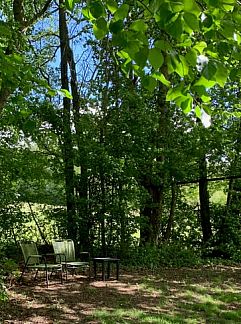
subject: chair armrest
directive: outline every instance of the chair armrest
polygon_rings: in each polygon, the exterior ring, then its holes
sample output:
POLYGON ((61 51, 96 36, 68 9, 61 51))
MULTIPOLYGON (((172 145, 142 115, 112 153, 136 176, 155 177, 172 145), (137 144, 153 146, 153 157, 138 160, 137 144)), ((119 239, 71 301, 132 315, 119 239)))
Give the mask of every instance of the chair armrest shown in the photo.
POLYGON ((40 254, 42 255, 37 254, 35 255, 30 255, 29 258, 34 257, 38 257, 40 258, 44 255, 40 254))
POLYGON ((66 262, 66 255, 63 253, 46 253, 42 255, 45 256, 55 256, 56 258, 56 263, 57 261, 57 257, 59 257, 59 262, 61 265, 62 261, 61 256, 64 256, 64 262, 66 262))
POLYGON ((26 261, 25 265, 27 266, 31 258, 39 258, 41 262, 44 258, 44 260, 46 264, 46 260, 44 256, 42 255, 37 254, 35 255, 29 255, 26 261))

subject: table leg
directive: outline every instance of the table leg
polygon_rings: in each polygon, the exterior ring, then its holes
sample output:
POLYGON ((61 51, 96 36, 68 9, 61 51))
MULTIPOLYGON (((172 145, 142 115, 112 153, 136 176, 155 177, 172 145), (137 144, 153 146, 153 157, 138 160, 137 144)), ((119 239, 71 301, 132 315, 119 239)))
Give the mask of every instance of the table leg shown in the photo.
POLYGON ((102 261, 102 280, 105 281, 105 263, 106 262, 102 261))
POLYGON ((110 263, 112 262, 108 261, 107 264, 107 277, 109 280, 110 276, 110 263))
POLYGON ((119 260, 117 260, 116 263, 116 278, 118 281, 119 277, 119 260))
POLYGON ((94 277, 96 280, 97 276, 97 267, 96 260, 93 261, 94 269, 94 277))

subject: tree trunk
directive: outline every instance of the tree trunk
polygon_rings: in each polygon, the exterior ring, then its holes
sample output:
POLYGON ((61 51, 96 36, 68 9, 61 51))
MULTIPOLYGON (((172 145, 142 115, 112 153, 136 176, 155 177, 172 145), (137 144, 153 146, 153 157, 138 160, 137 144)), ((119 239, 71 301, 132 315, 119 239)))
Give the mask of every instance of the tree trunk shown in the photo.
POLYGON ((199 189, 200 209, 200 215, 203 238, 204 243, 208 242, 212 235, 211 223, 210 218, 209 197, 208 189, 207 172, 207 165, 206 158, 205 154, 200 158, 199 163, 199 172, 200 176, 199 183, 199 189))
MULTIPOLYGON (((69 98, 65 97, 63 99, 63 145, 64 165, 65 187, 66 194, 67 216, 67 227, 68 237, 76 241, 77 237, 76 212, 75 214, 74 184, 74 158, 72 138, 71 125, 71 103, 69 98)), ((69 91, 68 70, 68 33, 66 19, 66 15, 64 7, 64 0, 59 0, 59 32, 60 40, 61 62, 61 88, 69 91)))
POLYGON ((74 123, 76 134, 76 140, 79 154, 80 170, 80 175, 78 183, 76 189, 78 197, 77 204, 78 211, 79 235, 79 239, 80 245, 84 250, 89 249, 89 239, 90 225, 88 209, 88 180, 86 160, 86 154, 84 154, 85 149, 82 140, 83 135, 81 128, 81 117, 80 113, 81 103, 80 91, 78 87, 77 74, 76 69, 76 65, 73 52, 70 46, 68 37, 67 51, 68 53, 68 60, 70 71, 70 80, 71 90, 73 98, 72 102, 73 108, 74 123))
POLYGON ((107 251, 106 248, 106 222, 105 218, 106 208, 106 197, 105 178, 104 173, 101 166, 100 167, 100 177, 101 201, 100 220, 100 224, 101 242, 101 248, 103 257, 106 256, 107 251))
POLYGON ((156 131, 156 136, 154 140, 154 144, 157 149, 161 149, 161 153, 154 159, 153 163, 157 162, 160 166, 159 170, 156 174, 150 175, 152 176, 143 174, 140 183, 147 191, 150 198, 146 205, 141 212, 143 219, 141 224, 145 227, 140 231, 140 244, 145 244, 158 245, 159 243, 161 227, 161 220, 164 198, 164 184, 166 175, 163 167, 165 160, 165 147, 167 124, 167 113, 166 106, 165 95, 161 86, 155 98, 156 102, 156 108, 159 115, 159 123, 158 128, 156 131), (146 227, 149 226, 149 229, 146 227))
POLYGON ((175 211, 177 198, 177 186, 175 181, 172 182, 171 191, 172 196, 171 199, 171 204, 169 216, 167 224, 167 226, 166 230, 164 234, 164 241, 169 241, 171 237, 171 233, 173 225, 175 211))
MULTIPOLYGON (((227 204, 226 202, 227 209, 227 213, 231 210, 235 210, 240 199, 239 194, 241 190, 240 180, 238 179, 230 179, 227 197, 227 204)), ((236 144, 234 150, 235 148, 235 155, 233 161, 232 160, 231 165, 230 169, 232 173, 240 173, 240 162, 241 142, 240 138, 241 128, 241 122, 240 120, 237 129, 237 136, 235 139, 236 144)))
POLYGON ((145 205, 141 211, 141 216, 140 239, 140 245, 144 245, 149 244, 156 246, 158 245, 160 236, 161 219, 163 200, 163 186, 156 186, 151 183, 143 185, 148 192, 149 197, 146 201, 145 205))

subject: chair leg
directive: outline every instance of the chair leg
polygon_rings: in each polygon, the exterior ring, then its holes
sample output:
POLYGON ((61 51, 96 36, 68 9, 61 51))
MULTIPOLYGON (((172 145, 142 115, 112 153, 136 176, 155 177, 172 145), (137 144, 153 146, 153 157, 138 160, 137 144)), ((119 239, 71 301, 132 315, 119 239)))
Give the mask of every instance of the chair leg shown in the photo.
POLYGON ((26 264, 25 264, 22 271, 20 278, 19 277, 18 282, 20 282, 21 284, 23 276, 23 275, 27 267, 26 264))
POLYGON ((37 274, 38 276, 39 269, 37 269, 35 274, 34 279, 35 281, 37 278, 37 274))
POLYGON ((46 285, 48 289, 49 281, 48 274, 48 270, 46 266, 45 270, 46 280, 46 285))
POLYGON ((65 266, 65 272, 66 280, 67 282, 68 273, 68 269, 66 265, 65 266))
POLYGON ((50 280, 53 273, 54 270, 52 270, 49 276, 49 278, 50 280))
POLYGON ((61 266, 60 275, 61 284, 63 284, 63 275, 62 268, 61 266))

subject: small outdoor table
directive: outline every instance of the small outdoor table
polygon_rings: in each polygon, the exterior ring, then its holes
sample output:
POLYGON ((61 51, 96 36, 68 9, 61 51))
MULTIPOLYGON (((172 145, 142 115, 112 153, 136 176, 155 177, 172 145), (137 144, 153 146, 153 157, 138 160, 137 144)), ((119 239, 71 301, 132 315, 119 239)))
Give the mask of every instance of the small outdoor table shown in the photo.
POLYGON ((119 278, 119 263, 120 259, 116 258, 106 257, 95 257, 97 258, 93 258, 94 273, 94 277, 96 280, 97 276, 97 263, 101 263, 102 265, 102 279, 104 282, 105 278, 109 279, 110 277, 110 267, 111 263, 115 264, 116 266, 116 280, 120 279, 119 278), (105 275, 106 263, 107 265, 107 276, 105 276, 105 275))

